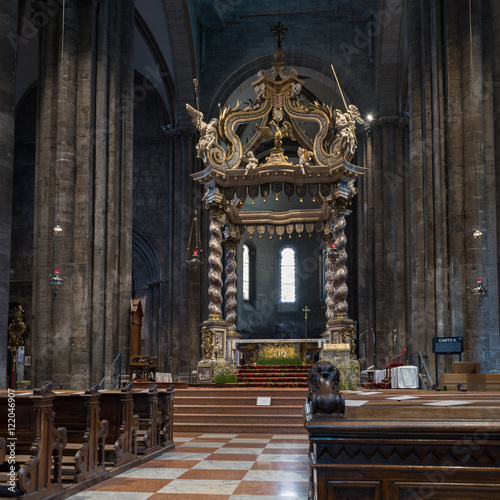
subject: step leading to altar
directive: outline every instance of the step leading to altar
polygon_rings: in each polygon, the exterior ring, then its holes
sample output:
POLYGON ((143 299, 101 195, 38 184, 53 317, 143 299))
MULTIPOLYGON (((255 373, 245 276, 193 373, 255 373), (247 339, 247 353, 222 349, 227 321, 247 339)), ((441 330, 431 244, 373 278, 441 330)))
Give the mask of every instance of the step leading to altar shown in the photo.
POLYGON ((307 394, 307 388, 296 388, 292 389, 244 387, 220 388, 209 386, 205 387, 190 387, 186 389, 176 389, 174 401, 174 420, 173 424, 174 432, 235 433, 244 433, 301 434, 305 433, 302 414, 307 394), (259 403, 270 403, 264 405, 259 403))
POLYGON ((307 388, 308 384, 308 374, 312 365, 286 365, 282 366, 276 365, 246 365, 238 367, 237 384, 241 387, 264 387, 289 388, 300 387, 307 388))

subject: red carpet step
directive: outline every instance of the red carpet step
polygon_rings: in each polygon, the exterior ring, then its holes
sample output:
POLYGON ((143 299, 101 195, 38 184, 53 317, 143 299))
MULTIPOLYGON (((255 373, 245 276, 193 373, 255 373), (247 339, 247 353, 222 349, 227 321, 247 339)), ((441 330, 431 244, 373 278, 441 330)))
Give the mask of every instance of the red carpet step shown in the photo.
POLYGON ((201 387, 190 387, 186 389, 175 389, 174 402, 174 414, 173 427, 175 432, 226 433, 285 434, 305 433, 302 413, 307 394, 307 388, 274 388, 240 387, 220 388, 210 385, 205 388, 201 387), (271 397, 271 404, 264 406, 256 404, 259 397, 271 397))
POLYGON ((239 366, 238 377, 238 386, 247 387, 256 387, 299 388, 307 388, 307 378, 311 365, 289 365, 279 366, 273 365, 269 366, 249 365, 239 366))

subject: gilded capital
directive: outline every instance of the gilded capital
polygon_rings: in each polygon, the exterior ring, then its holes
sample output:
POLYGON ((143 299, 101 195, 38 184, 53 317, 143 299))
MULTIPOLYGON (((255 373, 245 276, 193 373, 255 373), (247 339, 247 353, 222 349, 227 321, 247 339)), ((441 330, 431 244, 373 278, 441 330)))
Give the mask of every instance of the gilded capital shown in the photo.
POLYGON ((211 219, 212 218, 221 218, 225 213, 225 206, 220 203, 214 202, 209 204, 208 204, 204 207, 209 211, 211 219))
POLYGON ((332 202, 332 207, 335 212, 339 214, 343 214, 347 211, 347 207, 350 205, 350 201, 341 198, 337 198, 332 202))

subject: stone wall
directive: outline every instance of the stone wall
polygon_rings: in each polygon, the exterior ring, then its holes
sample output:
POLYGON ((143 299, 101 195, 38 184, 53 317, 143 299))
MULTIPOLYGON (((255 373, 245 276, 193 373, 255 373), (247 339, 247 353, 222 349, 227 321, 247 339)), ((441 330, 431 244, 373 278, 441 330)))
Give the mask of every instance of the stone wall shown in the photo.
MULTIPOLYGON (((325 330, 325 314, 326 310, 323 291, 324 283, 322 258, 324 245, 322 240, 316 232, 308 235, 305 231, 300 238, 295 232, 290 239, 286 233, 280 238, 275 234, 271 239, 267 233, 263 234, 261 239, 256 232, 251 238, 245 232, 237 249, 237 299, 238 305, 237 328, 246 338, 282 338, 286 334, 291 338, 304 338, 304 314, 303 310, 306 306, 311 310, 308 314, 307 332, 308 338, 319 338, 325 330), (296 251, 296 294, 297 301, 296 305, 283 304, 279 302, 280 287, 279 278, 279 251, 288 244, 296 251), (251 282, 255 288, 252 301, 243 301, 242 288, 242 246, 245 242, 251 250, 255 273, 251 282)), ((355 319, 357 312, 355 308, 356 297, 354 260, 352 254, 349 263, 348 284, 349 288, 348 301, 351 305, 348 314, 355 319)), ((347 232, 348 243, 346 248, 348 255, 352 246, 348 238, 353 232, 347 232)), ((351 222, 348 216, 347 225, 351 222)))

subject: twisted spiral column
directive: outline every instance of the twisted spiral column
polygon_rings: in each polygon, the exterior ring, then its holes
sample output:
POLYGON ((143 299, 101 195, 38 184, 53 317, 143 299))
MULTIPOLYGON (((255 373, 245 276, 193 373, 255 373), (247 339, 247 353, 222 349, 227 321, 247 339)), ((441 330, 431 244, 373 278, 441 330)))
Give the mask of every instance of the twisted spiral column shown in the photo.
POLYGON ((330 236, 325 238, 326 248, 327 253, 326 260, 326 268, 325 275, 326 281, 325 285, 326 297, 325 301, 326 307, 326 321, 329 322, 334 319, 334 282, 333 284, 334 276, 334 257, 333 238, 330 236))
POLYGON ((209 266, 209 271, 208 275, 209 287, 208 291, 209 299, 208 311, 209 313, 209 320, 222 320, 222 315, 221 307, 222 303, 222 292, 223 282, 221 277, 223 269, 221 258, 222 256, 222 245, 221 247, 222 238, 221 225, 223 213, 223 209, 222 205, 216 204, 212 204, 206 207, 210 212, 210 220, 209 229, 210 233, 209 248, 210 252, 208 260, 209 266))
POLYGON ((334 265, 334 280, 333 278, 334 292, 333 298, 334 304, 334 318, 348 318, 347 312, 348 308, 347 299, 348 289, 346 281, 348 272, 346 266, 347 258, 347 254, 345 250, 346 244, 346 237, 344 233, 346 224, 345 215, 345 209, 341 206, 335 208, 337 216, 335 225, 333 231, 335 246, 337 253, 337 258, 334 265))
POLYGON ((226 241, 226 267, 225 271, 226 275, 225 287, 225 320, 228 325, 230 330, 235 330, 235 323, 237 315, 236 311, 237 305, 236 295, 237 291, 236 284, 237 279, 236 272, 236 251, 237 241, 231 238, 226 241))

